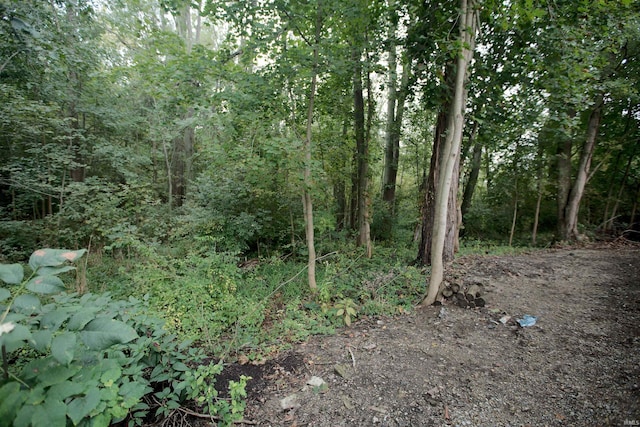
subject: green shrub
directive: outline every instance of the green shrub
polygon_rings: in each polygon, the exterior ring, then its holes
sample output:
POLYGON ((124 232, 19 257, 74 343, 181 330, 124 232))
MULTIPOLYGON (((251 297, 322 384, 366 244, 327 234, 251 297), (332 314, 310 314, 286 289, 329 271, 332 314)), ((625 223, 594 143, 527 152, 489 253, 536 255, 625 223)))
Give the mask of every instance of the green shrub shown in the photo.
POLYGON ((0 344, 3 362, 3 376, 0 382, 0 420, 16 427, 40 426, 63 427, 70 422, 79 426, 105 426, 126 420, 129 426, 140 425, 149 420, 168 415, 187 401, 194 400, 224 425, 229 425, 243 417, 246 377, 231 385, 231 401, 219 399, 211 380, 223 367, 212 363, 196 366, 204 361, 206 355, 188 342, 181 342, 163 329, 164 322, 147 314, 147 301, 131 298, 127 301, 112 300, 108 294, 96 295, 66 294, 63 282, 58 276, 74 269, 68 262, 76 262, 86 251, 42 249, 34 252, 29 261, 30 275, 25 278, 25 270, 21 264, 0 264, 0 280, 11 287, 0 287, 0 344))

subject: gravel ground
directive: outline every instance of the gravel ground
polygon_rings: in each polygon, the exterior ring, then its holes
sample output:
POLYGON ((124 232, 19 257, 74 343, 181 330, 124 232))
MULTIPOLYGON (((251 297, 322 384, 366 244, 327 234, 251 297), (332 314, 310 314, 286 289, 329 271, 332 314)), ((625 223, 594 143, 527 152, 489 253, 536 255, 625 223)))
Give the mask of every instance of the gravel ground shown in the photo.
POLYGON ((227 372, 253 375, 245 419, 258 426, 488 426, 617 426, 640 425, 640 250, 610 249, 555 250, 516 256, 462 257, 447 270, 449 279, 461 282, 479 282, 484 284, 486 307, 466 310, 449 304, 422 309, 396 318, 364 318, 334 336, 314 337, 263 366, 230 366, 227 372), (515 321, 526 314, 538 317, 534 326, 522 327, 515 321))

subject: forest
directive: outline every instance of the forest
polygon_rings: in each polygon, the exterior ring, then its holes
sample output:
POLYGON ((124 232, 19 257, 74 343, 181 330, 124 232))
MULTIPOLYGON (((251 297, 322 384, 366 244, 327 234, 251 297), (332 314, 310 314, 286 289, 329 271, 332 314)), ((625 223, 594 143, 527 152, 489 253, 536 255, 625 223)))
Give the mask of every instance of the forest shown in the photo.
POLYGON ((0 0, 0 338, 3 376, 0 380, 0 420, 13 420, 14 426, 145 425, 171 416, 186 405, 226 426, 243 419, 246 377, 232 382, 223 394, 212 381, 230 360, 257 363, 315 334, 330 334, 364 316, 403 314, 441 301, 446 268, 458 255, 514 253, 618 238, 640 241, 640 2, 634 0, 111 0, 0 0))

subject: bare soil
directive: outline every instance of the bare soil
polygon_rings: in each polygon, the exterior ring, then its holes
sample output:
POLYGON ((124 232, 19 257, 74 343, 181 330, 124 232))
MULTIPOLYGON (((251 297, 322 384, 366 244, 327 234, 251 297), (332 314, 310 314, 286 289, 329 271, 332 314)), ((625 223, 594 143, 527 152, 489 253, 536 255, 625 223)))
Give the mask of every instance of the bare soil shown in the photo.
POLYGON ((484 308, 466 309, 447 304, 416 310, 412 313, 394 318, 364 318, 334 336, 315 337, 262 366, 234 365, 227 370, 229 375, 252 375, 245 419, 258 426, 488 426, 617 426, 640 425, 640 251, 633 248, 612 247, 601 249, 561 249, 515 256, 473 256, 457 259, 447 273, 452 280, 484 283, 486 304, 484 308), (521 327, 516 321, 526 314, 538 317, 534 326, 521 327), (327 384, 313 386, 306 383, 315 376, 327 384))

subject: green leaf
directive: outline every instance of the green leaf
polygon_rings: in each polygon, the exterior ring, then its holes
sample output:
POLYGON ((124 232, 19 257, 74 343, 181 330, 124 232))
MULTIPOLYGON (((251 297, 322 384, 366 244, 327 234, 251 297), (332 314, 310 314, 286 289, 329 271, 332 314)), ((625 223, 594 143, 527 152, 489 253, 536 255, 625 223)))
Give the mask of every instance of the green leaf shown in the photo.
POLYGON ((109 369, 102 374, 100 380, 102 384, 106 387, 110 387, 122 376, 122 372, 120 366, 116 366, 109 369))
POLYGON ((31 333, 29 329, 25 326, 21 324, 15 324, 13 329, 10 332, 0 335, 0 347, 4 345, 7 352, 11 352, 16 350, 24 346, 25 342, 31 338, 31 333))
POLYGON ((50 399, 46 399, 42 405, 36 406, 33 414, 32 421, 33 426, 62 427, 66 427, 66 420, 67 406, 61 401, 50 399))
POLYGON ((40 321, 40 328, 54 331, 58 329, 69 317, 69 313, 65 310, 59 309, 55 309, 43 315, 40 321))
POLYGON ((66 366, 57 365, 50 368, 40 372, 37 377, 40 385, 45 387, 60 383, 67 380, 81 370, 81 366, 73 365, 68 367, 66 366))
POLYGON ((76 344, 76 334, 71 332, 65 332, 54 337, 51 346, 51 354, 58 362, 64 365, 68 365, 73 360, 76 344))
POLYGON ((184 372, 188 371, 189 369, 189 367, 183 363, 182 362, 178 362, 173 364, 173 368, 175 371, 184 372))
POLYGON ((83 383, 75 382, 66 380, 61 382, 50 387, 50 388, 47 392, 47 399, 51 398, 51 399, 63 401, 70 397, 75 395, 79 395, 83 393, 85 389, 85 384, 83 383))
POLYGON ((86 326, 90 321, 96 318, 96 313, 99 313, 99 308, 95 307, 88 308, 86 307, 80 311, 74 314, 69 321, 67 325, 67 330, 80 330, 86 326))
POLYGON ((40 330, 32 332, 31 346, 36 350, 41 353, 47 353, 52 341, 53 331, 49 330, 40 330))
POLYGON ((45 401, 46 397, 45 392, 45 387, 39 384, 28 391, 28 396, 25 404, 32 405, 37 405, 41 404, 45 401))
POLYGON ((0 387, 0 420, 13 420, 15 417, 18 411, 27 398, 26 394, 20 390, 20 385, 16 382, 10 382, 0 387))
POLYGON ((37 273, 39 276, 56 275, 66 272, 74 270, 76 270, 76 267, 72 266, 64 266, 62 267, 42 267, 37 270, 37 273))
POLYGON ((10 298, 11 296, 11 292, 8 290, 4 288, 0 288, 0 301, 4 301, 10 298))
POLYGON ((111 416, 105 413, 101 413, 91 419, 92 423, 91 422, 92 427, 108 427, 111 423, 111 416))
POLYGON ((48 276, 37 276, 32 279, 27 283, 26 288, 31 291, 42 294, 52 294, 59 293, 65 290, 64 284, 61 279, 56 276, 50 275, 48 276))
POLYGON ((69 417, 75 425, 79 424, 81 420, 88 416, 98 405, 101 399, 101 395, 99 389, 92 389, 83 397, 76 398, 69 403, 67 413, 69 417))
MULTIPOLYGON (((123 384, 120 388, 119 394, 123 397, 124 401, 123 400, 122 405, 128 409, 132 408, 137 405, 141 401, 142 397, 154 390, 146 384, 141 382, 130 382, 123 384)), ((146 408, 144 409, 149 409, 145 404, 146 408)))
POLYGON ((30 315, 36 312, 41 312, 41 305, 40 301, 37 296, 29 294, 18 295, 13 304, 13 309, 23 314, 30 315))
POLYGON ((121 321, 107 318, 97 318, 88 323, 80 333, 83 341, 90 349, 97 350, 103 350, 115 344, 126 343, 139 337, 133 328, 121 321))
POLYGON ((22 265, 18 264, 0 264, 0 280, 8 284, 19 284, 22 282, 24 275, 24 271, 22 265))
POLYGON ((13 427, 28 427, 32 426, 32 419, 34 410, 36 406, 32 405, 24 405, 19 410, 14 419, 13 423, 13 427))
POLYGON ((42 267, 56 267, 67 261, 74 262, 84 255, 86 251, 85 249, 75 251, 60 249, 50 249, 46 248, 35 251, 31 256, 29 262, 29 266, 35 271, 42 267))

